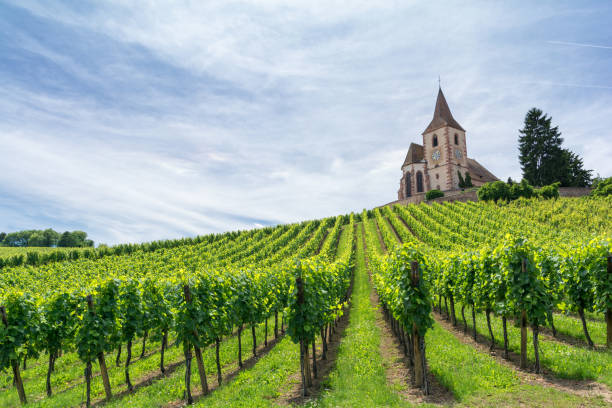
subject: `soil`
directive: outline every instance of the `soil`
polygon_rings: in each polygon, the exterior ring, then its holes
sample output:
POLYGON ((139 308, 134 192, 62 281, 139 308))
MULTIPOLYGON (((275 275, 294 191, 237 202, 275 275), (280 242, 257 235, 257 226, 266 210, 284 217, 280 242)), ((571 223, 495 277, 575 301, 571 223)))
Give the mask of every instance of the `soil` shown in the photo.
MULTIPOLYGON (((417 388, 412 385, 412 378, 409 367, 409 358, 404 354, 403 347, 395 335, 394 336, 389 322, 385 320, 384 316, 381 309, 377 306, 376 315, 376 324, 380 328, 381 336, 381 352, 385 365, 387 378, 387 382, 399 393, 402 398, 414 404, 421 403, 426 403, 440 405, 451 405, 456 402, 451 392, 443 386, 431 372, 427 373, 428 380, 430 388, 430 395, 424 395, 421 389, 417 388)), ((378 306, 378 298, 374 290, 371 291, 371 303, 378 306)))

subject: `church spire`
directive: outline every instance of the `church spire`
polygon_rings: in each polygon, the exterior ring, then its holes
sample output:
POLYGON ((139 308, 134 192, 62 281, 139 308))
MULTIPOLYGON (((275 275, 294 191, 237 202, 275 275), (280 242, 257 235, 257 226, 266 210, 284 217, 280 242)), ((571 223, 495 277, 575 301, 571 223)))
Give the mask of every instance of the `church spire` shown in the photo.
POLYGON ((453 117, 450 110, 440 86, 438 94, 433 118, 429 125, 423 133, 424 134, 444 126, 449 126, 459 130, 465 131, 453 117))

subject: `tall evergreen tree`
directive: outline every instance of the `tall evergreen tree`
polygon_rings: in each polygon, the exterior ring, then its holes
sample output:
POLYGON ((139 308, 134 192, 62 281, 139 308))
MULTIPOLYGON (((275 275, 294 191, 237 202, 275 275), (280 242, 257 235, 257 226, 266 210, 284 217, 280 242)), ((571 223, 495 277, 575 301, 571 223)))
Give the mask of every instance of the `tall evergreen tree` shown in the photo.
POLYGON ((519 161, 523 172, 523 176, 531 185, 540 186, 551 184, 558 181, 563 186, 587 186, 591 177, 591 171, 583 169, 582 159, 571 151, 562 148, 563 140, 557 126, 551 127, 551 117, 544 114, 540 109, 532 108, 526 115, 523 129, 519 130, 519 161))

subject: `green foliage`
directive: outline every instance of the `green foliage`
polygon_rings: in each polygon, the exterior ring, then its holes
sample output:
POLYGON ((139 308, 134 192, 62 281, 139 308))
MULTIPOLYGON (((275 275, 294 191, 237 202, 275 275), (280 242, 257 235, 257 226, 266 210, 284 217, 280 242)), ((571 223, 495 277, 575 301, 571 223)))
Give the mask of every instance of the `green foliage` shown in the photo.
POLYGON ((520 183, 515 183, 509 184, 509 195, 511 200, 515 200, 521 197, 530 198, 536 195, 535 189, 530 185, 526 179, 522 179, 520 183))
POLYGON ((477 193, 479 200, 486 201, 508 201, 515 200, 522 198, 540 197, 545 199, 558 198, 559 196, 559 191, 558 191, 560 183, 557 182, 535 190, 528 182, 525 178, 519 183, 508 184, 501 181, 497 181, 485 184, 479 188, 477 193))
POLYGON ((38 357, 38 346, 40 342, 40 323, 41 317, 37 306, 32 296, 26 293, 14 291, 7 294, 1 303, 5 307, 8 325, 6 327, 0 320, 0 370, 11 367, 11 361, 16 361, 25 356, 34 357, 38 357))
POLYGON ((468 172, 466 172, 465 179, 465 187, 468 188, 473 187, 473 185, 470 173, 468 172))
POLYGON ((562 186, 585 186, 589 184, 592 171, 583 169, 582 159, 571 151, 562 148, 563 139, 557 127, 551 127, 551 117, 547 117, 542 111, 533 107, 526 115, 524 127, 519 133, 519 160, 523 172, 523 176, 531 185, 542 186, 556 182, 560 182, 562 186))
POLYGON ((593 186, 595 187, 590 195, 594 197, 604 197, 612 195, 612 177, 608 177, 608 178, 600 180, 593 186))
POLYGON ((478 189, 477 195, 479 200, 486 201, 490 201, 509 200, 511 196, 510 195, 510 187, 505 183, 501 181, 494 181, 496 182, 487 183, 482 186, 478 189))
POLYGON ((406 328, 412 328, 415 324, 420 335, 425 335, 426 331, 433 326, 433 320, 431 316, 431 302, 427 275, 429 266, 425 255, 415 244, 406 244, 391 251, 388 257, 373 261, 374 266, 373 277, 375 286, 382 302, 390 310, 394 317, 406 328), (415 283, 412 278, 411 261, 418 262, 418 278, 415 283))
MULTIPOLYGON (((458 185, 462 189, 466 187, 466 183, 462 174, 460 170, 457 170, 458 180, 459 180, 458 185)), ((467 174, 469 174, 468 172, 467 174)))
POLYGON ((499 257, 499 269, 506 282, 506 299, 510 309, 518 315, 525 310, 529 322, 534 325, 543 325, 552 307, 551 299, 548 295, 546 289, 545 278, 538 270, 535 257, 535 247, 526 239, 522 237, 513 237, 509 235, 495 250, 495 256, 499 257))
POLYGON ((428 200, 432 200, 436 198, 443 197, 444 195, 444 194, 441 190, 433 189, 431 190, 429 190, 426 194, 426 199, 428 200))
POLYGON ((63 349, 65 350, 70 348, 75 334, 77 319, 76 314, 71 312, 77 308, 78 300, 72 293, 55 293, 46 299, 42 306, 42 311, 43 317, 40 327, 41 331, 42 349, 55 356, 63 349))
POLYGON ((558 190, 560 183, 557 182, 550 185, 544 186, 539 189, 536 190, 536 192, 537 196, 546 199, 555 199, 559 197, 559 192, 558 190))

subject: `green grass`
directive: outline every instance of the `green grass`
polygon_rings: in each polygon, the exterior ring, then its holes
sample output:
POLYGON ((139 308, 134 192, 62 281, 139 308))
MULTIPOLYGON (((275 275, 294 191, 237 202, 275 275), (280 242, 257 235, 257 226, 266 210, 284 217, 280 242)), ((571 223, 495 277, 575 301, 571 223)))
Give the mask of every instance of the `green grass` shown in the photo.
POLYGON ((463 401, 469 396, 478 395, 489 395, 512 388, 520 383, 519 378, 513 370, 497 362, 491 357, 460 341, 452 334, 436 323, 433 328, 426 333, 426 353, 430 370, 444 386, 450 390, 458 400, 463 401))
MULTIPOLYGON (((70 355, 70 363, 61 368, 58 363, 55 371, 52 375, 54 394, 51 398, 47 398, 45 392, 46 364, 39 364, 27 369, 23 375, 31 375, 31 380, 24 384, 28 399, 28 406, 57 407, 78 406, 84 399, 85 386, 83 374, 84 366, 72 353, 60 358, 59 362, 70 355), (32 369, 32 374, 27 373, 32 369)), ((141 407, 161 406, 182 398, 184 387, 184 368, 182 347, 171 347, 165 353, 165 366, 169 367, 172 363, 180 363, 179 367, 166 377, 162 377, 151 384, 138 389, 133 393, 112 400, 107 406, 137 406, 141 407)), ((133 347, 133 361, 130 367, 130 377, 135 386, 145 377, 159 374, 159 342, 150 342, 146 349, 156 352, 147 358, 141 360, 137 358, 141 349, 138 345, 133 347)), ((237 336, 232 336, 222 342, 220 350, 221 366, 226 366, 225 371, 232 371, 237 365, 237 354, 238 346, 237 336)), ((114 395, 126 389, 123 365, 119 368, 114 365, 114 353, 105 358, 114 395)), ((209 384, 216 384, 216 367, 214 346, 202 350, 209 384)), ((9 387, 0 394, 0 407, 19 406, 19 401, 16 389, 9 387)), ((243 361, 251 357, 252 339, 249 329, 242 335, 243 361)), ((100 376, 92 378, 92 401, 104 397, 103 385, 100 376)), ((199 378, 197 372, 197 365, 194 358, 192 366, 192 393, 199 389, 199 378)), ((263 342, 264 324, 257 326, 257 339, 259 344, 263 342)), ((269 340, 272 336, 273 317, 269 322, 269 340)), ((98 365, 94 364, 94 375, 99 373, 98 365)), ((125 362, 125 347, 122 354, 122 361, 125 362)))
POLYGON ((380 350, 380 331, 376 323, 375 309, 370 300, 371 287, 369 282, 364 260, 364 249, 362 243, 361 223, 357 227, 357 253, 353 293, 348 326, 345 331, 338 353, 335 367, 332 371, 326 385, 330 389, 322 393, 321 397, 310 405, 320 407, 362 407, 366 406, 381 407, 406 406, 406 404, 387 382, 383 360, 380 350))
MULTIPOLYGON (((587 343, 584 334, 581 321, 578 317, 561 314, 554 314, 554 322, 556 330, 560 333, 580 340, 586 345, 587 343)), ((599 319, 591 319, 587 318, 586 322, 590 337, 596 345, 606 346, 606 324, 602 317, 599 319)))
MULTIPOLYGON (((569 345, 559 341, 547 340, 540 337, 540 357, 541 365, 550 370, 556 377, 581 380, 596 380, 604 383, 612 388, 612 351, 598 351, 590 350, 585 347, 569 345)), ((520 352, 520 329, 509 322, 508 329, 509 349, 515 352, 520 352)), ((496 342, 499 346, 503 347, 503 335, 501 318, 492 318, 491 323, 496 342)), ((476 319, 476 326, 479 333, 489 338, 485 315, 477 312, 476 319)), ((528 329, 528 360, 533 364, 534 358, 532 332, 528 329)), ((471 314, 466 306, 466 317, 468 321, 468 327, 472 328, 471 321, 471 314)))

